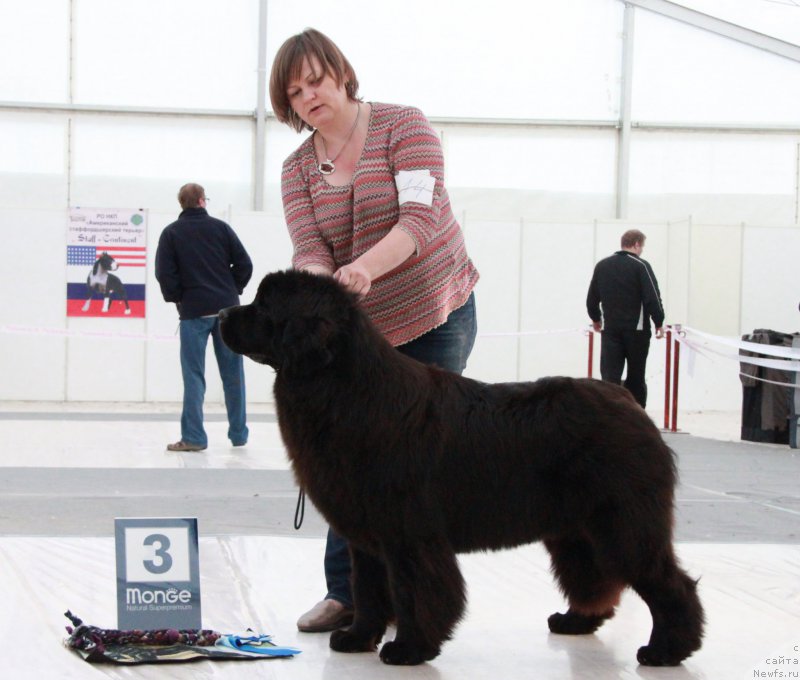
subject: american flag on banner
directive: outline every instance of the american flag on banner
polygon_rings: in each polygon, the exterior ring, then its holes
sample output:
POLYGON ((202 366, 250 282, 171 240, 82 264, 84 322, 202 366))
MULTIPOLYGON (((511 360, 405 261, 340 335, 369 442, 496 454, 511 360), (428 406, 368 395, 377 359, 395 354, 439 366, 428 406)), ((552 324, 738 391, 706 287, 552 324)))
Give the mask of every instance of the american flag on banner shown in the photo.
POLYGON ((103 252, 107 252, 118 264, 120 268, 133 267, 146 267, 146 247, 129 247, 68 245, 67 250, 67 265, 82 265, 91 267, 103 252))

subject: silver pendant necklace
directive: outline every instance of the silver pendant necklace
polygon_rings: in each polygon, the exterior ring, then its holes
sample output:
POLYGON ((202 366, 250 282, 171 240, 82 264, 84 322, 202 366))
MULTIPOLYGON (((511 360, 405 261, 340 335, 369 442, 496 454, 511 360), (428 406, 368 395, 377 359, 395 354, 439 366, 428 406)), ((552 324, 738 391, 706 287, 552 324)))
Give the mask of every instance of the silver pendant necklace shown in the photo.
POLYGON ((324 138, 320 133, 320 138, 322 143, 324 155, 326 160, 319 162, 318 167, 319 172, 324 175, 330 175, 334 173, 336 169, 334 162, 341 154, 347 146, 353 135, 359 120, 360 114, 360 102, 357 102, 357 113, 354 122, 344 143, 337 154, 332 158, 329 158, 324 138))

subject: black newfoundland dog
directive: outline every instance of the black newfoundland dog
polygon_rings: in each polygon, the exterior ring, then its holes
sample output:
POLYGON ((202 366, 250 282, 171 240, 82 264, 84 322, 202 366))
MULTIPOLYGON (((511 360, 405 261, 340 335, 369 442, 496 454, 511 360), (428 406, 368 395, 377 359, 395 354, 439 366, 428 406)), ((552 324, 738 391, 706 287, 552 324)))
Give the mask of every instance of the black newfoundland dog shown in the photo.
POLYGON ((276 369, 274 391, 280 430, 298 482, 333 528, 351 543, 355 611, 352 626, 332 633, 329 646, 341 652, 374 651, 392 620, 397 624, 396 638, 382 646, 379 657, 388 664, 418 664, 435 658, 464 613, 467 596, 456 553, 507 548, 541 540, 551 555, 553 573, 570 606, 565 613, 552 613, 547 622, 552 633, 590 634, 613 615, 623 589, 632 587, 648 605, 654 622, 648 644, 637 650, 640 664, 677 665, 700 647, 704 617, 695 582, 678 566, 672 544, 675 463, 657 428, 624 388, 596 380, 553 377, 530 383, 486 384, 419 363, 397 352, 371 324, 354 297, 329 278, 289 270, 265 276, 253 303, 220 311, 222 336, 231 349, 276 369))

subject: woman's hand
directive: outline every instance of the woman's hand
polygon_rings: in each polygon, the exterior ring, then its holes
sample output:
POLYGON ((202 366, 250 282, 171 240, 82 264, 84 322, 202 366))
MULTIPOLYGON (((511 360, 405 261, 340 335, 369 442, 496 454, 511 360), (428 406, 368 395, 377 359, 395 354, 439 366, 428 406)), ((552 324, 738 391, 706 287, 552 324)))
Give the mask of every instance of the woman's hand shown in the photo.
POLYGON ((352 263, 345 265, 339 269, 333 274, 333 278, 342 285, 349 291, 362 297, 366 296, 370 289, 371 285, 371 277, 365 266, 356 260, 352 263))
POLYGON ((336 270, 332 277, 352 293, 364 297, 372 286, 372 282, 406 261, 416 250, 417 245, 411 237, 404 231, 395 227, 365 253, 351 262, 336 270))
POLYGON ((403 230, 395 227, 375 245, 366 252, 352 262, 339 268, 332 277, 350 291, 362 297, 366 296, 371 287, 371 282, 395 268, 410 257, 416 251, 416 245, 413 239, 403 230))

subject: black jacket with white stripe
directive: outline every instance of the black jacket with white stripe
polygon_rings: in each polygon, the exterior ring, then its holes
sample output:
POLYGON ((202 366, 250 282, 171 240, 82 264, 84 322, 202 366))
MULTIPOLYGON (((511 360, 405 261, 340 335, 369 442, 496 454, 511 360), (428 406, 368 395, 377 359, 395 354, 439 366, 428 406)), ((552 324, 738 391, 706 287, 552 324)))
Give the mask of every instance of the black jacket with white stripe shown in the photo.
POLYGON ((602 309, 603 328, 610 330, 641 330, 650 334, 650 318, 658 329, 664 324, 664 311, 660 293, 655 275, 649 263, 631 252, 621 250, 597 263, 589 288, 586 303, 589 316, 595 322, 600 322, 602 309))

